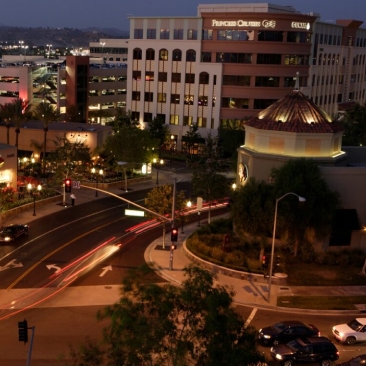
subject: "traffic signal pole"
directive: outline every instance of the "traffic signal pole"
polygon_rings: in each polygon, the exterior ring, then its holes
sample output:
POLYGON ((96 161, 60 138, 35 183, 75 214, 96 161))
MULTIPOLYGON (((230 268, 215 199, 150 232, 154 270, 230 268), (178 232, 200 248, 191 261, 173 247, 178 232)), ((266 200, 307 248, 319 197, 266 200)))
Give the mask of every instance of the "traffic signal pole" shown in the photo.
POLYGON ((30 364, 32 352, 34 337, 35 330, 35 326, 31 326, 33 327, 27 328, 32 330, 32 334, 31 335, 29 348, 28 353, 27 362, 26 366, 30 366, 30 364))
POLYGON ((35 326, 29 327, 28 328, 28 323, 25 319, 22 321, 18 322, 18 338, 20 342, 24 342, 25 345, 28 341, 28 330, 31 329, 32 331, 28 353, 27 361, 26 366, 30 366, 31 357, 32 353, 33 342, 34 340, 35 326))

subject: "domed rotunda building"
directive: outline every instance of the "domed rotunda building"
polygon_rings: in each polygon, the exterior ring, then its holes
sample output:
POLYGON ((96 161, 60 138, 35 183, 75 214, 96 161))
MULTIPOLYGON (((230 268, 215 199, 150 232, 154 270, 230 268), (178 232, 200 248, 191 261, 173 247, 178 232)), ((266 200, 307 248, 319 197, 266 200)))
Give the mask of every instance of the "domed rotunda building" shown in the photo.
POLYGON ((337 191, 340 195, 343 207, 336 215, 340 223, 336 223, 338 228, 343 225, 343 234, 338 236, 345 239, 328 241, 329 246, 333 245, 338 247, 349 246, 366 249, 366 192, 366 147, 342 147, 343 125, 338 121, 333 120, 330 116, 317 106, 300 91, 296 82, 295 89, 286 96, 260 112, 257 116, 252 118, 245 123, 245 144, 238 149, 237 185, 244 185, 247 179, 252 177, 259 181, 265 181, 270 182, 271 170, 279 167, 291 159, 298 158, 314 159, 318 164, 324 179, 332 190, 337 191))

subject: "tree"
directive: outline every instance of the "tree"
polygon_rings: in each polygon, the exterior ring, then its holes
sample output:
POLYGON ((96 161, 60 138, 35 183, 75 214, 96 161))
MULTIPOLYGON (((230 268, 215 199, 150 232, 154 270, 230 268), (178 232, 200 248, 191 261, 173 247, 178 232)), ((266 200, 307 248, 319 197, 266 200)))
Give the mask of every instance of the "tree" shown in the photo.
POLYGON ((340 207, 340 201, 339 194, 330 190, 328 186, 322 177, 318 166, 315 161, 308 159, 300 158, 302 159, 291 159, 281 167, 272 171, 272 178, 274 182, 274 197, 277 198, 289 192, 293 192, 306 199, 305 203, 299 205, 298 199, 293 196, 286 197, 278 207, 277 232, 279 234, 287 232, 290 239, 293 239, 294 245, 293 252, 296 257, 299 247, 299 243, 306 239, 306 234, 311 229, 316 239, 323 239, 331 230, 333 218, 336 209, 340 207))
POLYGON ((240 146, 244 144, 245 132, 242 121, 234 120, 227 120, 225 125, 221 124, 218 129, 219 145, 222 149, 224 157, 229 158, 233 157, 237 158, 237 150, 240 146))
POLYGON ((75 175, 83 174, 85 172, 86 168, 91 162, 91 156, 89 147, 84 144, 84 142, 72 142, 68 140, 66 136, 62 138, 58 138, 53 142, 55 146, 55 150, 50 153, 48 157, 49 161, 51 165, 52 169, 55 173, 54 180, 55 178, 55 184, 59 184, 61 180, 65 178, 66 175, 71 177, 75 175))
MULTIPOLYGON (((163 216, 170 217, 172 213, 173 197, 173 185, 162 185, 152 189, 148 194, 145 200, 145 204, 147 208, 163 216)), ((183 191, 179 191, 176 195, 175 206, 176 212, 179 218, 185 204, 185 196, 183 191)), ((160 218, 148 213, 148 218, 155 219, 163 223, 163 239, 165 241, 165 221, 160 218)), ((165 243, 163 240, 163 245, 164 247, 165 243)))
POLYGON ((67 106, 66 114, 65 118, 67 122, 81 122, 81 116, 80 111, 79 111, 77 106, 76 105, 72 105, 68 107, 67 106))
POLYGON ((121 125, 118 132, 116 132, 112 135, 108 136, 104 145, 104 153, 111 164, 115 166, 116 170, 122 170, 125 177, 125 190, 127 191, 128 187, 127 182, 127 170, 141 164, 152 160, 152 152, 156 145, 146 130, 142 130, 133 126, 125 125, 121 125))
POLYGON ((226 123, 219 126, 218 131, 219 145, 222 151, 223 157, 230 159, 230 170, 236 173, 237 165, 237 161, 238 157, 237 150, 240 146, 244 144, 245 137, 244 122, 240 120, 225 120, 226 123))
POLYGON ((108 364, 119 365, 141 365, 158 366, 173 365, 178 366, 199 365, 212 366, 217 365, 238 366, 256 363, 264 359, 257 349, 255 332, 251 327, 243 328, 244 321, 232 306, 232 298, 234 294, 229 288, 214 283, 216 276, 201 268, 192 265, 183 269, 187 278, 180 286, 169 284, 162 286, 150 282, 151 270, 146 267, 132 272, 123 282, 120 301, 98 312, 97 318, 101 321, 109 321, 103 332, 103 344, 90 343, 79 351, 72 354, 74 360, 81 360, 78 365, 86 364, 84 356, 88 356, 89 364, 96 365, 108 364), (97 364, 94 360, 100 361, 100 354, 104 354, 104 359, 97 364))
POLYGON ((10 142, 10 133, 9 135, 11 124, 11 119, 13 116, 12 104, 10 103, 6 103, 1 105, 0 106, 0 118, 5 122, 7 133, 7 143, 9 146, 10 142))
POLYGON ((119 107, 119 108, 116 109, 116 112, 114 117, 114 121, 110 123, 108 123, 108 125, 112 125, 113 130, 115 133, 119 133, 124 127, 139 128, 139 123, 137 120, 133 119, 130 111, 127 112, 123 109, 119 107))
POLYGON ((47 139, 47 135, 50 123, 57 120, 60 116, 59 110, 55 109, 52 105, 48 103, 43 102, 39 104, 38 104, 35 109, 33 113, 35 118, 43 121, 44 129, 43 150, 42 173, 45 174, 46 164, 47 139))
POLYGON ((226 197, 229 191, 229 183, 223 173, 225 173, 228 165, 226 160, 222 158, 221 152, 218 146, 218 138, 213 138, 209 135, 206 139, 206 143, 202 154, 188 162, 189 165, 192 171, 192 180, 193 194, 200 197, 209 202, 209 212, 208 221, 210 224, 211 201, 214 200, 226 197))
POLYGON ((235 226, 235 230, 241 238, 245 232, 253 236, 264 237, 262 236, 270 237, 273 229, 274 191, 273 186, 263 181, 259 182, 253 178, 249 178, 244 186, 241 187, 234 192, 234 198, 231 204, 231 217, 235 226))
POLYGON ((161 146, 163 146, 165 142, 166 136, 170 134, 170 131, 168 126, 164 123, 163 119, 155 117, 151 122, 148 122, 148 129, 153 139, 157 141, 159 149, 160 151, 161 146))
POLYGON ((201 141, 202 138, 199 132, 197 132, 198 130, 198 126, 197 124, 193 124, 189 126, 189 129, 186 133, 184 137, 185 137, 185 140, 188 154, 191 155, 193 154, 194 145, 200 141, 201 141))
POLYGON ((14 123, 16 136, 15 142, 15 146, 18 147, 18 142, 21 124, 27 120, 31 118, 31 104, 27 100, 19 99, 21 98, 16 98, 9 103, 5 103, 5 105, 1 106, 1 113, 6 122, 7 130, 7 140, 9 144, 9 134, 10 124, 11 120, 14 123))
POLYGON ((366 101, 363 105, 357 104, 351 109, 346 112, 345 115, 341 121, 345 129, 342 141, 343 146, 366 146, 366 101))

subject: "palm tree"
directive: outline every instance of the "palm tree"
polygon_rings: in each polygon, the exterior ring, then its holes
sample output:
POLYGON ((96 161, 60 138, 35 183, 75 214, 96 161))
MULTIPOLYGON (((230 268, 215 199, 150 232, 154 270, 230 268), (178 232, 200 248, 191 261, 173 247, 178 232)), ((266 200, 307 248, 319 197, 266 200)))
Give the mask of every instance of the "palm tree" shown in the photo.
POLYGON ((13 112, 11 106, 12 106, 11 103, 6 103, 2 105, 0 105, 0 117, 5 123, 7 131, 7 143, 9 146, 10 142, 10 138, 9 135, 11 123, 11 119, 13 115, 13 112))
POLYGON ((44 131, 43 152, 42 169, 42 173, 45 174, 46 164, 46 151, 47 135, 50 123, 57 120, 60 116, 59 110, 55 109, 52 105, 48 103, 43 102, 39 104, 38 104, 35 109, 33 114, 36 119, 41 120, 43 121, 44 127, 44 131))
POLYGON ((10 103, 6 103, 6 114, 9 119, 9 129, 10 127, 10 115, 13 122, 14 122, 15 128, 16 137, 15 142, 15 146, 18 147, 18 140, 20 131, 20 127, 22 123, 30 118, 31 114, 30 110, 32 105, 27 101, 29 100, 24 100, 20 98, 15 98, 10 103))

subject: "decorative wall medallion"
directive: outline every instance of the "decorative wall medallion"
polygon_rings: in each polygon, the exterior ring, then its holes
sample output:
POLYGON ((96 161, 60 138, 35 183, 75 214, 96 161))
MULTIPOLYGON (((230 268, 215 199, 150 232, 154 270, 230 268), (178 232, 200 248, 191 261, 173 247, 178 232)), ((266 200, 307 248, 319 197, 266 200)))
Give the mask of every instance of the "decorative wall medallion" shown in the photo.
POLYGON ((247 165, 240 163, 239 166, 238 174, 239 174, 240 183, 242 183, 242 184, 247 180, 248 176, 248 169, 247 165))

